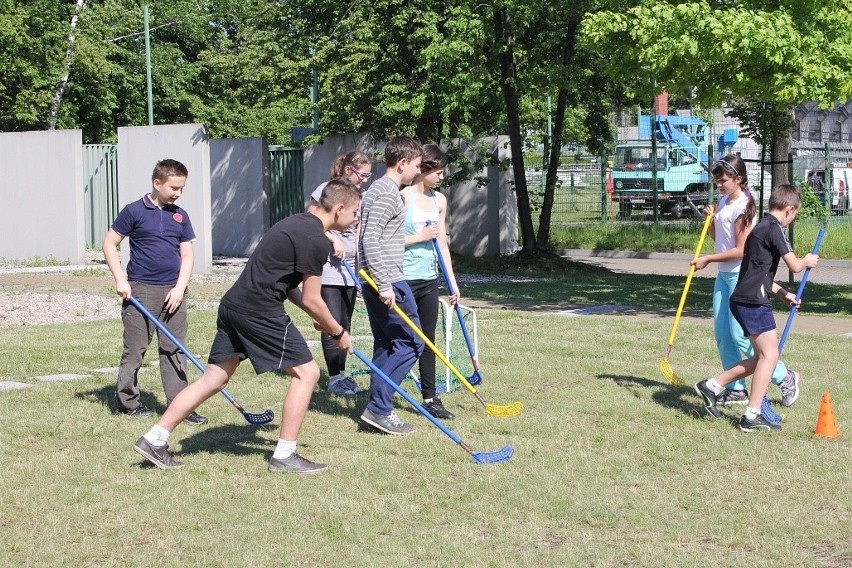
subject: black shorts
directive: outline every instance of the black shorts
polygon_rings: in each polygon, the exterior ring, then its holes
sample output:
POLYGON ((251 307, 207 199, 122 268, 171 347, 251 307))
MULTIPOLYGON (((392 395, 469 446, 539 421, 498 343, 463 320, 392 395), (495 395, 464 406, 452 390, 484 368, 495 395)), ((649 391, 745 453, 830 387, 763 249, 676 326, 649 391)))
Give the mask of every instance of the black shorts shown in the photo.
POLYGON ((289 369, 312 361, 313 357, 303 337, 288 315, 264 316, 256 316, 239 313, 220 304, 217 317, 217 331, 208 358, 208 363, 220 363, 237 356, 242 361, 249 358, 256 373, 260 374, 281 369, 289 369))
POLYGON ((761 305, 747 304, 731 301, 730 304, 731 313, 744 331, 747 338, 768 331, 776 329, 776 324, 772 307, 767 305, 759 304, 761 305))

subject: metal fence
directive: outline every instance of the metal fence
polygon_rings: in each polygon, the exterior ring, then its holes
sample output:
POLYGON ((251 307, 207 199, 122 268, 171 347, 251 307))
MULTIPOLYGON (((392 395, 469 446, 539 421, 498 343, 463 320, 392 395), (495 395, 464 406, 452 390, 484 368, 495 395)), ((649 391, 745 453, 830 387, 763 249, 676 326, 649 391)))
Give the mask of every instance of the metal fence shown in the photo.
POLYGON ((280 146, 269 146, 269 190, 270 224, 273 224, 289 215, 304 211, 305 207, 305 201, 303 187, 304 170, 303 157, 303 149, 280 146))
MULTIPOLYGON (((649 141, 635 142, 618 142, 613 156, 597 156, 580 152, 563 153, 558 171, 550 225, 555 228, 585 224, 614 224, 658 222, 673 227, 695 227, 690 220, 699 217, 704 205, 716 199, 715 188, 708 176, 706 167, 731 149, 714 152, 713 146, 674 149, 662 143, 652 152, 649 141)), ((824 190, 816 193, 832 215, 852 215, 849 187, 852 182, 852 158, 847 158, 846 149, 827 144, 823 150, 795 149, 793 155, 775 161, 789 166, 794 183, 807 183, 815 175, 821 178, 824 190)), ((753 191, 761 213, 767 210, 772 186, 772 162, 768 152, 756 144, 744 144, 742 149, 734 149, 733 153, 739 154, 746 164, 748 184, 753 191)), ((540 213, 544 195, 545 171, 539 166, 526 167, 526 177, 534 218, 540 213)), ((542 163, 542 155, 525 155, 525 165, 542 163)))
POLYGON ((100 248, 104 236, 119 212, 117 170, 117 146, 112 144, 94 144, 83 146, 84 189, 84 215, 86 248, 100 248))

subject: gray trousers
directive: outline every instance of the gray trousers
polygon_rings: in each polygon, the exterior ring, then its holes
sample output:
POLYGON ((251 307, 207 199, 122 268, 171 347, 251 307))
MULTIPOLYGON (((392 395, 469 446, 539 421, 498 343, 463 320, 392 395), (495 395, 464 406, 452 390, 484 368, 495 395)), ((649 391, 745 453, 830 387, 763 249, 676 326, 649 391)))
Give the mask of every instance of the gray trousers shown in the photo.
MULTIPOLYGON (((188 385, 185 358, 174 343, 158 331, 155 326, 129 302, 124 301, 122 311, 122 320, 124 325, 123 342, 123 351, 119 367, 116 391, 116 405, 118 411, 129 411, 139 406, 140 389, 138 383, 138 373, 155 330, 158 336, 159 356, 159 367, 167 404, 182 390, 188 385)), ((168 314, 164 306, 165 297, 172 286, 157 286, 131 281, 132 294, 147 310, 157 317, 176 338, 180 342, 185 344, 188 327, 185 300, 174 314, 168 314)))

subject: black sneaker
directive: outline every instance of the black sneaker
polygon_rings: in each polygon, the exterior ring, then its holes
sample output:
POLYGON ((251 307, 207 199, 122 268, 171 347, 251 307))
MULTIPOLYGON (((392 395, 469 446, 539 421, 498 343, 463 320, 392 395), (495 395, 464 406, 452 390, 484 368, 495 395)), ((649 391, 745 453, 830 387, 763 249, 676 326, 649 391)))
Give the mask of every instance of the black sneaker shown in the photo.
POLYGON ((755 418, 750 420, 744 414, 741 418, 739 424, 739 429, 743 432, 750 433, 754 431, 764 431, 775 432, 783 430, 779 424, 774 424, 768 421, 759 413, 755 418))
POLYGON ((119 410, 118 413, 125 416, 136 417, 150 417, 154 415, 153 411, 142 405, 140 405, 135 408, 127 410, 119 410))
POLYGON ((445 419, 450 419, 454 418, 454 415, 444 407, 441 400, 438 396, 435 396, 429 401, 424 400, 422 406, 431 414, 436 418, 445 419))
POLYGON ((707 385, 707 380, 703 380, 695 384, 694 387, 695 392, 702 398, 705 408, 709 414, 715 418, 720 418, 721 414, 716 405, 716 394, 707 385))
POLYGON ((402 422, 393 411, 387 416, 376 415, 367 408, 359 418, 366 423, 386 433, 396 435, 405 435, 413 433, 416 430, 414 426, 402 422))
POLYGON ((199 414, 195 412, 193 412, 183 419, 183 422, 186 424, 197 426, 203 425, 208 423, 208 418, 199 414))
POLYGON ((160 447, 152 445, 144 436, 139 438, 133 447, 134 451, 145 458, 160 469, 178 469, 183 467, 184 463, 173 459, 172 455, 168 451, 168 443, 160 447))
POLYGON ((327 469, 327 464, 314 463, 295 452, 286 458, 282 459, 271 458, 269 462, 269 471, 274 473, 281 472, 299 473, 306 474, 318 473, 327 469))

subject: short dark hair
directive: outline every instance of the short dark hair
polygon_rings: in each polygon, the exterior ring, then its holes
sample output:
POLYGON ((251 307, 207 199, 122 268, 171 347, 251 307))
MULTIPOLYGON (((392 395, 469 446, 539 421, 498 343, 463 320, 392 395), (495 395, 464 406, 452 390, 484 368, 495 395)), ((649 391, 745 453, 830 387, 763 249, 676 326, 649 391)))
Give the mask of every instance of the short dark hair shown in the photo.
POLYGON ((326 211, 330 211, 337 205, 342 203, 346 207, 353 205, 361 200, 361 194, 355 184, 346 177, 341 176, 330 180, 325 186, 318 202, 320 207, 326 211))
POLYGON ((152 181, 157 180, 164 182, 171 176, 188 177, 188 171, 185 165, 178 161, 173 159, 162 159, 155 166, 152 175, 152 181))
POLYGON ((799 187, 793 184, 786 183, 776 186, 772 191, 770 197, 768 206, 770 211, 783 209, 788 206, 792 206, 797 208, 801 207, 801 191, 799 187))
POLYGON ((423 149, 420 142, 409 137, 403 136, 391 137, 387 144, 384 153, 385 164, 390 167, 394 166, 402 159, 412 160, 422 155, 423 149))

